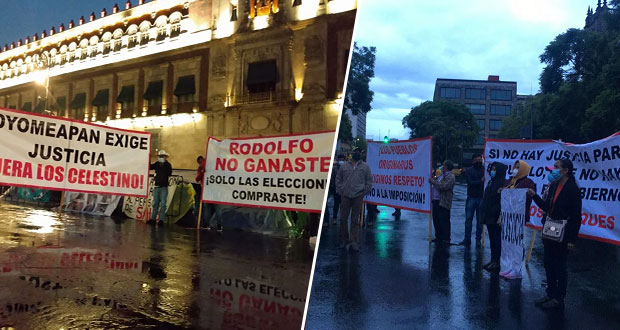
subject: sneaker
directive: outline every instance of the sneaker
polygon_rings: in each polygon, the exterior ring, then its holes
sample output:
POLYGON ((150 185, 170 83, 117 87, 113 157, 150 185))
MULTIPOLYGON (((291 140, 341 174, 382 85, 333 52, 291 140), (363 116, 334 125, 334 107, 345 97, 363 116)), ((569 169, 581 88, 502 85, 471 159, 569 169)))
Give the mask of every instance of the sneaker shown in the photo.
POLYGON ((555 299, 551 299, 541 305, 542 308, 547 310, 552 309, 559 309, 563 307, 562 303, 555 299))
POLYGON ((536 300, 535 301, 535 305, 540 307, 541 306, 545 303, 553 299, 547 296, 545 296, 540 298, 536 300))
POLYGON ((223 227, 224 226, 218 225, 216 229, 218 233, 219 232, 223 232, 223 227))
POLYGON ((511 272, 513 270, 511 269, 507 269, 509 270, 502 271, 498 274, 503 277, 504 276, 505 276, 511 272))
POLYGON ((507 279, 517 279, 522 278, 520 271, 512 270, 510 271, 503 276, 507 279))

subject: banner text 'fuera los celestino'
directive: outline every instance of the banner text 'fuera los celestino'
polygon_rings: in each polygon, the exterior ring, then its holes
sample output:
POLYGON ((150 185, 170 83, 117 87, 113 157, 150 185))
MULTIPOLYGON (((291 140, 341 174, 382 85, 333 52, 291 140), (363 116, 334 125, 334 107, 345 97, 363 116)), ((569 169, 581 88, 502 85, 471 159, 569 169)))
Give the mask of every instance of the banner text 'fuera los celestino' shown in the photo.
POLYGON ((136 196, 146 196, 148 175, 151 133, 124 130, 57 117, 53 117, 13 110, 0 109, 0 183, 13 186, 36 187, 54 190, 65 190, 94 193, 136 196))
POLYGON ((207 144, 206 171, 202 200, 206 202, 244 206, 321 213, 331 160, 334 132, 319 132, 294 135, 244 139, 218 140, 210 137, 207 144))
POLYGON ((431 137, 405 141, 392 141, 388 143, 376 142, 368 143, 367 156, 367 163, 370 167, 373 178, 373 188, 364 198, 365 203, 383 205, 425 213, 430 213, 431 207, 431 187, 428 179, 431 173, 431 165, 432 141, 431 137))

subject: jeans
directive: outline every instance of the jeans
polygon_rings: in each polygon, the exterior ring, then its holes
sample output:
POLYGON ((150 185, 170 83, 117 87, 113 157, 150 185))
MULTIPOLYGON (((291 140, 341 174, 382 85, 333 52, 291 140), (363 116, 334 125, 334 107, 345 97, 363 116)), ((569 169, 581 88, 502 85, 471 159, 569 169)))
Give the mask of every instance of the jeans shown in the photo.
POLYGON ((549 241, 543 238, 544 252, 544 264, 547 280, 547 296, 555 299, 562 303, 564 302, 564 298, 567 290, 567 259, 568 251, 566 243, 560 243, 549 241))
POLYGON ((442 241, 449 242, 451 238, 450 210, 440 206, 440 200, 432 200, 432 213, 433 223, 435 230, 435 237, 438 241, 442 241))
POLYGON ((360 218, 363 201, 363 195, 355 198, 349 198, 342 196, 341 197, 340 222, 341 244, 345 245, 349 243, 357 245, 359 241, 360 222, 360 218), (351 220, 350 237, 349 235, 349 214, 350 216, 351 220))
POLYGON ((474 212, 476 213, 476 240, 479 241, 481 240, 483 224, 482 209, 482 198, 478 197, 468 197, 466 202, 466 206, 465 210, 466 214, 465 225, 465 234, 464 241, 470 241, 471 239, 472 227, 474 212))
POLYGON ((489 233, 490 246, 491 252, 491 261, 499 263, 501 255, 501 232, 502 228, 500 224, 494 223, 496 224, 487 224, 487 228, 489 233))
POLYGON ((155 187, 154 189, 153 196, 154 200, 153 205, 151 216, 151 220, 156 221, 158 213, 160 213, 160 220, 165 220, 166 205, 168 193, 168 187, 155 187))

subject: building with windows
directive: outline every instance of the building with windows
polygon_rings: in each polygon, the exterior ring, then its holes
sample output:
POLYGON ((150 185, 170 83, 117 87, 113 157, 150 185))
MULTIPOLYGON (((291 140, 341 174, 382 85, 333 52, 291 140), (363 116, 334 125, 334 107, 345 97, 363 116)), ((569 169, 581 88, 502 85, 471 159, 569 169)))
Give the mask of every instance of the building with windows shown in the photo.
POLYGON ((471 150, 465 150, 463 156, 464 160, 470 159, 471 154, 475 152, 482 152, 484 145, 484 137, 492 138, 496 137, 502 126, 502 120, 511 114, 517 103, 517 83, 509 81, 501 81, 498 76, 490 75, 487 80, 439 79, 436 80, 434 95, 434 100, 445 99, 461 103, 470 109, 480 129, 479 136, 471 150))
POLYGON ((356 116, 349 110, 345 110, 351 122, 352 130, 352 134, 353 138, 361 138, 366 139, 366 122, 367 114, 363 112, 359 112, 356 116))
POLYGON ((335 130, 342 103, 343 88, 357 5, 355 0, 128 0, 124 4, 83 17, 4 45, 0 53, 0 107, 43 113, 118 127, 153 132, 152 155, 162 148, 171 154, 170 160, 175 168, 194 168, 196 156, 204 154, 207 137, 228 138, 287 134, 314 131, 335 130))

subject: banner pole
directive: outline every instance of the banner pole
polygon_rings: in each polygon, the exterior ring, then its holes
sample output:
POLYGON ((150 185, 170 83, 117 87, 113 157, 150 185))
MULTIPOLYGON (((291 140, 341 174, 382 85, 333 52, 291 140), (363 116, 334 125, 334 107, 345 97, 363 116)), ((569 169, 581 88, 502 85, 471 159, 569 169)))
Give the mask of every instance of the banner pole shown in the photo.
POLYGON ((202 213, 203 204, 201 200, 200 202, 198 215, 197 224, 197 228, 195 229, 199 230, 200 229, 202 213))
POLYGON ((528 253, 526 259, 526 264, 525 262, 526 267, 528 266, 529 262, 532 252, 535 241, 536 235, 537 235, 537 231, 535 228, 533 231, 532 237, 529 248, 528 253))
POLYGON ((365 203, 362 203, 362 205, 360 217, 360 227, 364 227, 364 222, 365 218, 364 220, 365 207, 365 203))
POLYGON ((430 213, 428 214, 429 222, 429 229, 428 240, 430 244, 432 241, 432 213, 430 213))
POLYGON ((62 209, 64 205, 64 202, 65 192, 63 189, 61 192, 60 203, 58 211, 58 214, 59 218, 61 217, 63 212, 62 209))

